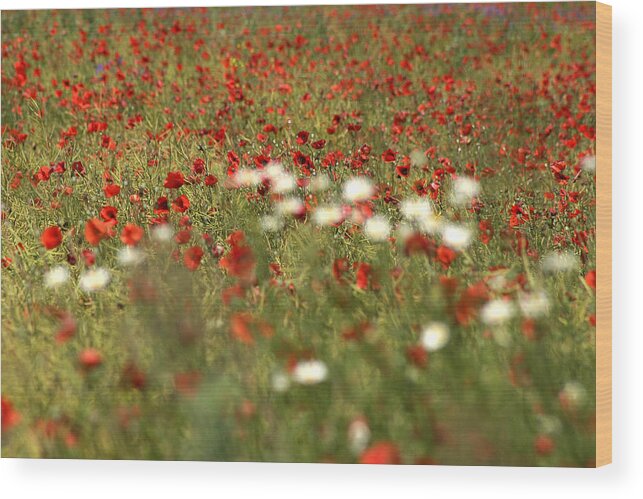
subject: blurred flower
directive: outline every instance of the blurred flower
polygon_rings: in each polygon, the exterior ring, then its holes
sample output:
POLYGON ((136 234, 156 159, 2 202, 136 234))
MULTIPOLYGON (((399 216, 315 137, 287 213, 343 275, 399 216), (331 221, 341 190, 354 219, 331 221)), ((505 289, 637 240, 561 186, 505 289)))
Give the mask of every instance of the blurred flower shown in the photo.
POLYGON ((354 454, 361 454, 367 446, 371 436, 371 431, 365 419, 361 417, 358 417, 351 422, 348 428, 348 435, 349 447, 354 454))
POLYGON ((401 462, 399 451, 393 443, 389 442, 377 442, 371 446, 371 447, 364 451, 360 458, 360 464, 400 464, 401 462))
POLYGON ((315 210, 313 216, 314 220, 318 225, 325 226, 337 224, 343 220, 343 214, 342 210, 339 206, 335 205, 327 205, 325 206, 318 206, 315 210))
POLYGON ((305 214, 305 208, 304 204, 301 200, 297 198, 292 197, 284 199, 276 204, 276 212, 280 215, 284 216, 288 215, 295 216, 299 217, 305 214))
POLYGON ((16 411, 13 405, 9 399, 3 395, 0 399, 1 417, 1 431, 4 432, 15 426, 19 423, 21 419, 21 415, 16 411))
POLYGON ((44 273, 44 279, 45 287, 50 288, 56 288, 64 284, 69 280, 70 274, 68 268, 61 266, 55 266, 44 273))
POLYGON ((464 250, 471 243, 472 237, 472 231, 468 228, 460 225, 448 224, 442 228, 442 238, 445 245, 457 251, 464 250))
POLYGON ((171 241, 172 237, 173 237, 174 231, 171 225, 167 223, 163 223, 156 226, 152 231, 152 235, 153 239, 159 242, 167 242, 171 241))
POLYGON ((387 218, 381 215, 375 215, 367 220, 364 226, 364 234, 370 239, 374 241, 385 241, 389 237, 391 229, 390 223, 389 223, 387 218))
POLYGON ((84 370, 91 370, 101 365, 102 363, 102 357, 99 351, 93 348, 88 348, 81 351, 79 355, 79 362, 81 366, 84 370))
POLYGON ((263 231, 268 232, 276 232, 280 230, 284 227, 284 223, 283 218, 272 215, 265 215, 261 220, 260 224, 263 231))
POLYGON ((261 181, 260 173, 253 169, 246 168, 242 168, 237 171, 234 175, 234 181, 237 187, 252 187, 257 186, 261 181))
POLYGON ((418 221, 420 222, 427 217, 433 214, 433 209, 429 201, 422 199, 408 199, 403 201, 402 202, 400 208, 402 215, 406 218, 412 221, 418 221))
POLYGON ((582 160, 581 164, 581 168, 586 171, 591 173, 595 172, 596 168, 596 160, 595 156, 587 156, 582 160))
POLYGON ((80 276, 79 285, 82 290, 89 293, 99 291, 105 288, 111 279, 110 274, 105 268, 97 267, 87 271, 80 276))
POLYGON ((132 246, 125 246, 119 250, 117 255, 117 259, 120 265, 125 266, 133 266, 138 264, 142 262, 145 258, 144 253, 140 250, 132 246))
POLYGON ((555 253, 551 253, 545 256, 542 261, 542 267, 545 272, 553 273, 566 272, 574 269, 577 265, 577 258, 572 252, 556 252, 555 253))
POLYGON ((555 434, 559 432, 562 428, 562 424, 559 418, 553 415, 538 414, 536 417, 537 424, 539 429, 539 432, 543 434, 555 434))
POLYGON ((447 344, 450 336, 448 327, 446 324, 439 322, 432 322, 423 329, 420 342, 424 349, 430 352, 439 350, 447 344))
POLYGON ((461 205, 470 204, 473 199, 479 194, 480 190, 479 182, 470 177, 459 177, 454 181, 452 197, 454 204, 461 205))
POLYGON ((375 192, 375 189, 370 179, 361 176, 359 177, 354 177, 346 181, 343 186, 343 195, 344 199, 350 202, 356 202, 365 201, 371 198, 375 192))
POLYGON ((536 318, 548 314, 550 303, 546 293, 543 290, 531 293, 519 293, 518 300, 519 306, 524 316, 531 318, 536 318))
POLYGON ((309 385, 316 384, 322 382, 327 378, 328 372, 326 364, 319 360, 307 360, 305 361, 299 361, 295 366, 291 374, 293 381, 300 384, 309 385))
POLYGON ((290 386, 290 379, 286 373, 280 371, 273 374, 271 380, 271 385, 273 390, 277 392, 283 392, 287 391, 290 386))
POLYGON ((500 299, 495 299, 486 303, 481 310, 481 316, 483 321, 488 325, 499 325, 504 323, 510 319, 514 314, 514 306, 511 301, 500 299))
POLYGON ((559 395, 559 399, 564 408, 575 408, 581 405, 585 402, 587 396, 587 392, 583 385, 576 381, 570 381, 565 383, 559 395))

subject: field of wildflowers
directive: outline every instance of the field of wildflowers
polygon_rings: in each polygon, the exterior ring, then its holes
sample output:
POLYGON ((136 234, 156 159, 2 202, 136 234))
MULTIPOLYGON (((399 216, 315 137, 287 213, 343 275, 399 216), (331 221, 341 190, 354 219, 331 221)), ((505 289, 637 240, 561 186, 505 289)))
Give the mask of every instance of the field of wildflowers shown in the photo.
POLYGON ((593 3, 50 11, 4 11, 2 17, 2 456, 15 457, 544 466, 593 466, 595 455, 595 20, 593 3))

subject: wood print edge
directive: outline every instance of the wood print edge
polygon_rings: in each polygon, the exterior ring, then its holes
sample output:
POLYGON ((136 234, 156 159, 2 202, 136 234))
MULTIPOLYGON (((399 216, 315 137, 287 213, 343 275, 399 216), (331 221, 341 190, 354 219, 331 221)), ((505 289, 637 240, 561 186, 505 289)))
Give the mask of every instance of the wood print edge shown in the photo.
POLYGON ((611 141, 612 109, 611 105, 612 95, 612 10, 611 6, 596 2, 596 88, 597 172, 596 214, 597 226, 596 252, 597 268, 596 304, 596 467, 612 463, 612 269, 612 146, 611 141))

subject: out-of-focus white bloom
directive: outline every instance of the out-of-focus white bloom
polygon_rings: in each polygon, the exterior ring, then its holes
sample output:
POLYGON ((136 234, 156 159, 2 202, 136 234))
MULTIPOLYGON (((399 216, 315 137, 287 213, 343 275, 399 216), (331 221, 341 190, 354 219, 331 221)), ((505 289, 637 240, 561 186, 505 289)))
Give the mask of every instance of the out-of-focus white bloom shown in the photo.
POLYGON ((396 236, 399 241, 405 242, 416 233, 416 232, 412 226, 405 222, 401 222, 397 227, 396 232, 396 236))
POLYGON ((432 322, 424 327, 420 341, 421 346, 426 350, 430 352, 436 351, 444 347, 448 343, 450 335, 448 327, 446 324, 439 322, 432 322))
POLYGON ((581 168, 586 171, 591 173, 595 172, 596 168, 596 160, 595 156, 587 156, 582 160, 581 164, 581 168))
POLYGON ((99 291, 105 288, 111 279, 110 273, 106 269, 99 267, 88 270, 79 277, 79 285, 82 290, 89 293, 99 291))
POLYGON ((287 374, 280 371, 273 374, 271 380, 272 389, 277 392, 283 392, 287 391, 290 386, 290 379, 287 374))
POLYGON ((488 279, 487 283, 490 289, 496 291, 500 291, 506 288, 507 282, 506 275, 506 271, 498 272, 488 279))
POLYGON ((457 251, 464 250, 471 243, 472 237, 472 231, 465 226, 452 224, 446 224, 442 229, 442 239, 444 244, 457 251))
POLYGON ((291 197, 292 198, 287 198, 281 201, 276 204, 276 209, 277 213, 283 216, 291 215, 294 216, 300 216, 305 212, 305 208, 304 204, 301 200, 297 198, 291 197))
POLYGON ((529 318, 536 318, 548 314, 550 303, 546 293, 543 290, 531 293, 520 293, 518 299, 519 306, 523 315, 529 318))
POLYGON ((554 252, 545 256, 542 261, 542 267, 545 272, 556 273, 570 271, 577 267, 577 258, 572 252, 554 252))
POLYGON ((391 230, 390 224, 387 218, 382 215, 375 215, 367 220, 364 226, 364 234, 370 239, 374 241, 385 241, 389 237, 391 230))
POLYGON ((258 171, 253 169, 247 168, 241 168, 235 172, 233 179, 237 187, 252 187, 258 185, 261 181, 261 177, 258 171))
POLYGON ((375 188, 371 180, 362 176, 349 178, 343 185, 343 198, 349 202, 358 202, 365 201, 371 198, 375 192, 375 188))
POLYGON ((50 288, 56 288, 64 284, 69 280, 70 274, 68 268, 61 266, 55 266, 45 272, 44 279, 45 287, 50 288))
POLYGON ((587 392, 583 385, 576 381, 568 381, 564 386, 559 395, 559 399, 560 399, 562 403, 567 404, 573 407, 576 407, 582 404, 586 400, 587 392))
POLYGON ((270 182, 271 190, 276 193, 282 194, 290 192, 295 189, 297 185, 295 177, 291 173, 284 169, 280 163, 274 162, 270 162, 263 171, 263 177, 268 179, 270 182))
POLYGON ((282 218, 277 216, 271 215, 265 215, 261 220, 261 227, 264 231, 269 232, 276 232, 282 229, 284 225, 284 222, 282 218))
POLYGON ((361 454, 367 446, 371 437, 371 432, 369 426, 363 418, 355 418, 350 424, 348 428, 348 435, 349 445, 353 453, 357 455, 361 454))
POLYGON ((494 299, 489 301, 482 307, 481 314, 482 321, 489 325, 499 325, 505 323, 514 316, 515 308, 511 301, 500 299, 494 299))
POLYGON ((480 193, 480 186, 477 181, 470 177, 459 177, 454 181, 453 188, 452 199, 455 204, 460 205, 468 204, 480 193))
POLYGON ((174 231, 171 225, 167 223, 163 223, 154 227, 152 231, 152 238, 157 241, 162 242, 169 242, 172 238, 174 231))
POLYGON ((314 192, 321 192, 327 190, 330 186, 331 181, 327 175, 322 173, 315 176, 311 178, 310 185, 310 189, 314 192))
POLYGON ((136 265, 140 263, 145 259, 145 255, 142 251, 135 247, 125 246, 120 249, 117 255, 117 259, 119 263, 123 266, 132 266, 136 265))
POLYGON ((307 360, 305 361, 299 361, 296 365, 291 374, 293 381, 300 384, 309 385, 316 384, 324 381, 328 375, 328 369, 325 363, 319 360, 307 360))
POLYGON ((324 206, 318 206, 315 210, 313 214, 313 218, 315 222, 319 225, 326 226, 336 224, 342 221, 344 217, 341 207, 334 205, 326 205, 324 206))
POLYGON ((431 214, 417 221, 417 223, 421 231, 427 234, 431 234, 431 235, 439 233, 443 227, 443 223, 441 219, 435 215, 431 214))
POLYGON ((426 155, 421 150, 417 150, 417 149, 412 151, 410 155, 411 165, 416 167, 420 167, 426 165, 428 162, 426 155))
POLYGON ((429 201, 424 199, 407 199, 401 202, 400 211, 404 217, 412 221, 421 221, 429 216, 433 215, 433 209, 429 201))
POLYGON ((536 416, 538 428, 540 433, 549 435, 558 433, 562 429, 562 424, 559 418, 553 415, 548 415, 540 414, 536 416))

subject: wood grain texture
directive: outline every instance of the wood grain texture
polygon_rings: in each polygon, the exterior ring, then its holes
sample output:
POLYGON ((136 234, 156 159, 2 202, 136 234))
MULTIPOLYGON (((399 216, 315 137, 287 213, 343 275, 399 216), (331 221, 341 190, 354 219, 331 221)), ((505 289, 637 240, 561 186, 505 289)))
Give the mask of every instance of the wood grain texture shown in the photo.
POLYGON ((597 102, 596 117, 597 141, 597 233, 596 341, 596 465, 600 466, 611 463, 612 459, 612 316, 612 147, 611 141, 612 133, 612 83, 611 78, 612 56, 612 25, 611 6, 596 2, 596 54, 597 102))

